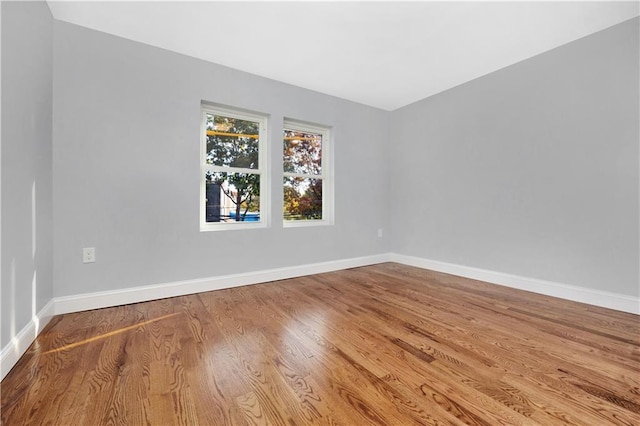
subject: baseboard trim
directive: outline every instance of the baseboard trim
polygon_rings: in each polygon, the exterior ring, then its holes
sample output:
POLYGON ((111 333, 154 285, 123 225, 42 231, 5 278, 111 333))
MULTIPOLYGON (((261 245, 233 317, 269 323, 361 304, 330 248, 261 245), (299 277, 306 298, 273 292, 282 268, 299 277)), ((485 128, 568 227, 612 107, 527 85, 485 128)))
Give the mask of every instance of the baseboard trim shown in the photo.
POLYGON ((267 282, 370 265, 389 261, 389 254, 367 256, 338 260, 238 274, 136 287, 109 291, 97 292, 53 298, 0 352, 0 381, 12 369, 40 332, 48 323, 56 315, 128 304, 209 291, 267 282))
POLYGON ((488 270, 422 258, 391 253, 389 257, 391 261, 407 265, 477 280, 564 299, 635 314, 640 316, 640 298, 609 292, 536 279, 488 270))
POLYGON ((327 272, 375 264, 388 261, 391 257, 387 254, 369 256, 338 260, 253 272, 167 283, 108 291, 89 293, 55 298, 55 314, 61 314, 121 305, 190 294, 286 279, 327 272))
POLYGON ((541 280, 450 263, 392 253, 331 261, 245 273, 137 287, 53 298, 0 352, 0 380, 5 377, 54 315, 115 306, 228 288, 255 284, 388 262, 394 262, 505 286, 574 301, 630 313, 640 315, 640 298, 541 280))
POLYGON ((29 322, 26 326, 22 328, 0 352, 0 380, 4 378, 15 365, 21 357, 26 351, 41 331, 50 321, 54 315, 55 309, 54 300, 50 300, 40 312, 34 317, 29 322))

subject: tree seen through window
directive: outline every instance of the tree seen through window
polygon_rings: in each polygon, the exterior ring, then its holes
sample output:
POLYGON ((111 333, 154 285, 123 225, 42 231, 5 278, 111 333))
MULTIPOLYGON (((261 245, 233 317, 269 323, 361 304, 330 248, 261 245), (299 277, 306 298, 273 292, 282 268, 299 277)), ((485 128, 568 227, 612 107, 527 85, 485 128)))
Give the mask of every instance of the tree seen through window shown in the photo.
POLYGON ((323 191, 322 156, 323 134, 287 129, 285 128, 283 137, 284 193, 284 220, 317 220, 323 218, 323 191))
POLYGON ((214 167, 206 172, 206 185, 207 211, 206 216, 207 222, 245 221, 249 218, 253 221, 259 221, 260 205, 260 176, 258 172, 259 162, 259 122, 207 113, 206 118, 206 164, 214 167))

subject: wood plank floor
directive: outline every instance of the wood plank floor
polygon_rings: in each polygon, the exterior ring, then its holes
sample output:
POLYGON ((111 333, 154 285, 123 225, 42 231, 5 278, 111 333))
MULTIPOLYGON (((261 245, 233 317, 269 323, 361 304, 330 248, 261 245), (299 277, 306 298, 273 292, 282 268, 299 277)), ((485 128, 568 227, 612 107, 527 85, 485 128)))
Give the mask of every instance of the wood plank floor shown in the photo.
POLYGON ((514 425, 640 425, 640 317, 391 263, 361 268, 55 317, 1 384, 1 418, 4 425, 335 425, 429 425, 433 424, 514 425))

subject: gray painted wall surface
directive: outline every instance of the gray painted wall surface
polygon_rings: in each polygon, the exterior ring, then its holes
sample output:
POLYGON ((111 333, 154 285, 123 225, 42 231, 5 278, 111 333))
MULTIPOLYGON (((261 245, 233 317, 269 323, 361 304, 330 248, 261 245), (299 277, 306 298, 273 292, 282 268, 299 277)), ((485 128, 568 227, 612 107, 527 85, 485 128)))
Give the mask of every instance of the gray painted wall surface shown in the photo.
POLYGON ((45 4, 2 2, 2 347, 32 316, 32 281, 36 271, 36 311, 42 308, 54 294, 60 296, 297 265, 394 251, 399 253, 637 296, 639 247, 638 18, 391 113, 363 106, 68 24, 53 21, 45 4), (201 99, 268 113, 271 119, 272 227, 256 231, 199 232, 199 109, 201 99), (336 179, 336 224, 332 227, 282 229, 280 222, 280 124, 283 116, 334 126, 336 179), (32 256, 32 182, 36 182, 36 255, 32 256), (97 247, 97 263, 81 264, 81 248, 97 247), (385 238, 377 239, 376 229, 385 227, 385 238), (51 34, 54 38, 52 84, 51 34))
POLYGON ((402 254, 635 296, 639 295, 639 23, 636 18, 398 110, 392 113, 390 146, 395 185, 391 193, 392 250, 402 254), (405 200, 412 203, 404 209, 405 200))
MULTIPOLYGON (((320 94, 62 22, 54 23, 54 209, 54 272, 55 294, 61 296, 246 272, 376 254, 388 251, 387 239, 377 237, 377 229, 386 225, 388 164, 385 156, 388 114, 383 111, 320 94), (201 99, 270 114, 272 183, 272 228, 259 230, 212 232, 199 232, 199 131, 201 99), (333 126, 335 141, 335 226, 285 230, 280 223, 282 191, 282 117, 287 117, 333 126), (96 247, 97 263, 83 265, 81 258, 82 247, 96 247)), ((282 56, 282 46, 265 46, 274 49, 275 61, 282 56)))
POLYGON ((18 3, 2 1, 2 101, 2 159, 1 168, 2 224, 2 251, 1 302, 2 306, 1 347, 5 346, 53 296, 52 257, 52 164, 52 16, 45 2, 18 3))

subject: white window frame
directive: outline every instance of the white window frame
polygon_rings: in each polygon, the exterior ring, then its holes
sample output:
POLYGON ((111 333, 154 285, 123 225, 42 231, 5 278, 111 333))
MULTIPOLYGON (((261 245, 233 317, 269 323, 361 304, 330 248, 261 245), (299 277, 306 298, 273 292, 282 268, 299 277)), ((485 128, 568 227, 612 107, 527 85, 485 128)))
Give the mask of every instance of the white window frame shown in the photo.
POLYGON ((210 104, 202 102, 201 107, 200 140, 200 199, 199 203, 200 215, 200 231, 216 231, 265 228, 270 225, 269 214, 271 210, 269 188, 270 177, 268 171, 268 116, 253 112, 235 108, 210 104), (217 172, 260 174, 260 221, 256 222, 206 222, 206 180, 205 175, 207 171, 217 172), (259 122, 258 169, 250 169, 212 165, 206 163, 207 136, 206 136, 207 114, 219 115, 244 120, 259 122))
MULTIPOLYGON (((283 135, 285 130, 290 130, 309 133, 313 133, 322 135, 322 153, 321 174, 317 175, 311 175, 296 173, 283 172, 283 177, 295 176, 313 179, 322 179, 323 185, 322 215, 322 219, 290 220, 283 219, 283 228, 294 228, 314 226, 334 225, 334 180, 333 157, 333 147, 332 132, 330 127, 298 121, 299 120, 285 118, 283 122, 283 135)), ((284 139, 282 139, 281 149, 282 151, 284 139)), ((285 184, 281 180, 281 185, 285 184)))

